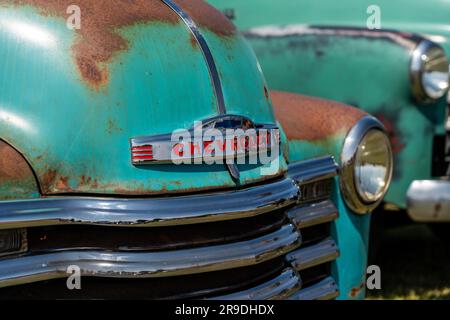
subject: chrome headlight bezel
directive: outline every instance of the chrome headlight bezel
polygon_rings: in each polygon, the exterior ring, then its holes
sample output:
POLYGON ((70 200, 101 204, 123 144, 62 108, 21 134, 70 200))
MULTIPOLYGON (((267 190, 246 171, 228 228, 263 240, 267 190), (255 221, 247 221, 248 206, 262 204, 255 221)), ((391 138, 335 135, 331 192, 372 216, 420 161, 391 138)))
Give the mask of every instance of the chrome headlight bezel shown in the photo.
POLYGON ((392 179, 393 167, 393 157, 392 148, 383 125, 375 118, 371 116, 365 116, 357 122, 355 126, 351 129, 346 138, 344 144, 341 154, 341 164, 340 185, 344 200, 348 207, 354 212, 358 214, 366 214, 372 212, 381 202, 388 189, 392 179), (369 201, 363 198, 358 190, 355 170, 356 160, 358 152, 358 148, 368 133, 376 129, 386 135, 389 161, 390 165, 388 171, 388 177, 383 191, 379 198, 374 201, 369 201))
POLYGON ((449 73, 449 62, 446 54, 443 48, 437 44, 429 40, 422 40, 413 51, 410 64, 410 75, 412 94, 416 101, 423 104, 429 104, 435 102, 443 97, 448 93, 450 80, 449 73), (434 93, 432 88, 426 84, 427 69, 433 68, 433 62, 437 62, 440 63, 441 70, 438 72, 446 75, 445 78, 447 82, 445 87, 439 92, 434 93))

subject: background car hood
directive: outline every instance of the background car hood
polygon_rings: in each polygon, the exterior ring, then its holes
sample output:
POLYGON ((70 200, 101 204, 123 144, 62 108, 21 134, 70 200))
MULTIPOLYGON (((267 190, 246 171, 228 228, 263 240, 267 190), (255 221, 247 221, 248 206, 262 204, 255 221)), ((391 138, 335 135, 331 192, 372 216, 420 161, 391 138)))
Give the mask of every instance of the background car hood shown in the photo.
POLYGON ((248 1, 236 0, 207 0, 214 6, 223 11, 233 12, 234 21, 241 30, 270 25, 282 25, 301 24, 315 26, 332 26, 361 27, 366 28, 368 19, 373 16, 373 11, 367 9, 375 4, 380 10, 381 28, 408 32, 417 33, 443 46, 450 57, 450 31, 448 24, 450 13, 450 6, 447 0, 395 0, 379 0, 375 2, 371 0, 343 0, 339 1, 331 0, 312 1, 308 0, 278 0, 275 5, 274 0, 252 0, 248 1))

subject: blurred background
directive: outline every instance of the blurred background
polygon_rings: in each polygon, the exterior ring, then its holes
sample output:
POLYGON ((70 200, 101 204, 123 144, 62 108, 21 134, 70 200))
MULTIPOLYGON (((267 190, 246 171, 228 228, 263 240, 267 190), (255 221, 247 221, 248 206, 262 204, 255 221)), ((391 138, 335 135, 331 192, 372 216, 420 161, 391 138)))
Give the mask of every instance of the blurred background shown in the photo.
POLYGON ((450 299, 450 242, 444 242, 436 238, 427 225, 407 222, 403 221, 397 225, 392 225, 387 228, 378 228, 372 236, 377 237, 376 245, 376 253, 371 258, 370 264, 374 264, 380 266, 382 290, 367 290, 367 299, 450 299))

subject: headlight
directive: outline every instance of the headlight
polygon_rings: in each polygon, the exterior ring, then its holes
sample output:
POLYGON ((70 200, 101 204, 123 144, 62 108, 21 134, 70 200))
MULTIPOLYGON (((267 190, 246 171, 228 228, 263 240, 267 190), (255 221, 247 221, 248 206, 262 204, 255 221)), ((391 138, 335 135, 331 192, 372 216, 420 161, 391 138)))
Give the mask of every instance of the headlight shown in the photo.
POLYGON ((379 205, 388 189, 392 178, 393 160, 391 145, 382 125, 379 121, 370 116, 366 116, 359 121, 351 130, 346 138, 341 156, 341 188, 346 204, 355 212, 361 214, 369 213, 379 205))
POLYGON ((441 98, 446 94, 449 88, 449 61, 442 47, 428 40, 421 41, 413 52, 411 61, 410 72, 411 81, 413 94, 417 101, 421 103, 429 103, 441 98))

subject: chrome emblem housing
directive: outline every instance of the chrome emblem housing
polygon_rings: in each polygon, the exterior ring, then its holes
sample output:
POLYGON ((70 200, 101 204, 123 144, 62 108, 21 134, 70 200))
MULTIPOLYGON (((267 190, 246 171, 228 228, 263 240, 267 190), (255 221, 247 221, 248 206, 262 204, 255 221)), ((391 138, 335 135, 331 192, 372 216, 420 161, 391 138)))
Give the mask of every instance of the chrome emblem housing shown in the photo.
POLYGON ((280 136, 278 126, 271 124, 256 124, 247 117, 235 115, 221 115, 206 120, 197 122, 189 129, 176 130, 172 133, 152 136, 143 136, 130 139, 132 165, 139 166, 153 164, 204 164, 221 163, 226 165, 233 179, 239 179, 239 171, 235 162, 245 163, 244 158, 259 156, 264 152, 271 154, 274 144, 280 144, 280 136))

